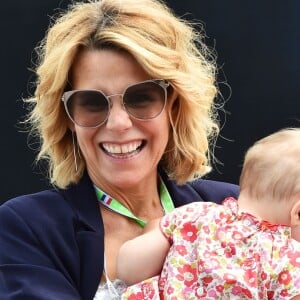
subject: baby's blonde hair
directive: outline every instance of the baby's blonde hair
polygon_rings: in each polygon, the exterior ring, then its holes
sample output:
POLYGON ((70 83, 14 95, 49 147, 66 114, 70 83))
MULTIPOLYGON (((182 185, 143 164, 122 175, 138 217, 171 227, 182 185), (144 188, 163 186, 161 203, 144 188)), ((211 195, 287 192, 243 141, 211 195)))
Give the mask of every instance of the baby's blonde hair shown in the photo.
POLYGON ((274 133, 258 141, 250 148, 246 154, 243 168, 240 179, 240 183, 241 193, 246 193, 250 198, 255 199, 287 200, 300 192, 300 128, 287 128, 274 133))
POLYGON ((214 100, 217 90, 215 82, 216 70, 214 57, 203 42, 204 34, 190 23, 178 17, 160 0, 101 0, 75 3, 55 20, 37 51, 40 59, 36 72, 37 78, 35 96, 28 100, 33 106, 28 121, 41 139, 41 148, 37 159, 46 158, 49 163, 49 175, 53 184, 63 188, 72 183, 78 182, 85 168, 84 158, 78 159, 78 171, 75 170, 71 132, 68 128, 68 120, 61 99, 62 93, 69 88, 68 77, 72 65, 76 63, 76 56, 86 49, 99 50, 106 48, 128 51, 151 77, 168 80, 176 96, 173 103, 168 103, 168 112, 171 125, 170 140, 160 163, 168 174, 180 184, 195 177, 203 175, 210 170, 210 145, 213 145, 219 129, 217 122, 214 100))

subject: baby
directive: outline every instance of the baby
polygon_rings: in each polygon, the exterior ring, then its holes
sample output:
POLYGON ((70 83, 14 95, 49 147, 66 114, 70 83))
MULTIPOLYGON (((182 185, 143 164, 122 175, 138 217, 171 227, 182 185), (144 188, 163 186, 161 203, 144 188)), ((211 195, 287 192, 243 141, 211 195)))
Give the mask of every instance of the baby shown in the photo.
POLYGON ((120 250, 117 269, 119 278, 129 285, 123 294, 121 299, 273 299, 300 299, 300 237, 300 129, 292 128, 279 131, 256 142, 247 152, 240 178, 240 195, 238 199, 226 198, 221 205, 210 202, 197 202, 180 207, 167 214, 161 219, 148 223, 144 234, 125 243, 120 250))

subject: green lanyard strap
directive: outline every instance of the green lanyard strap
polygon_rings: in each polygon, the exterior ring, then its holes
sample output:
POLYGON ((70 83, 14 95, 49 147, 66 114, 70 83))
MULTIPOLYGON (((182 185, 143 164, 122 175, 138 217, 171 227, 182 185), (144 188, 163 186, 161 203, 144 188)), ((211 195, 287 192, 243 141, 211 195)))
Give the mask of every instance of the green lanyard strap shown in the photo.
MULTIPOLYGON (((117 213, 125 216, 134 220, 142 227, 144 227, 147 223, 146 221, 142 220, 134 215, 133 213, 117 200, 113 198, 101 190, 101 189, 94 185, 98 201, 111 210, 117 213)), ((165 213, 169 212, 174 209, 174 204, 168 191, 163 181, 161 180, 160 179, 161 184, 160 185, 160 197, 161 203, 165 213)))

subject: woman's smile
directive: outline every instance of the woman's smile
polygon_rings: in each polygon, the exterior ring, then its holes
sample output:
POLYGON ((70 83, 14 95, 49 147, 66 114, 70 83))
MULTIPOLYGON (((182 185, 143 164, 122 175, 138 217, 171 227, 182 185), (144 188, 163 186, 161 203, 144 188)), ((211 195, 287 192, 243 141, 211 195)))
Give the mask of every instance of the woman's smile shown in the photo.
POLYGON ((137 141, 133 141, 126 143, 121 143, 123 144, 117 143, 108 142, 102 143, 100 144, 100 148, 109 156, 113 157, 114 158, 125 159, 130 158, 138 154, 142 149, 145 144, 146 143, 142 141, 144 140, 139 140, 137 141))

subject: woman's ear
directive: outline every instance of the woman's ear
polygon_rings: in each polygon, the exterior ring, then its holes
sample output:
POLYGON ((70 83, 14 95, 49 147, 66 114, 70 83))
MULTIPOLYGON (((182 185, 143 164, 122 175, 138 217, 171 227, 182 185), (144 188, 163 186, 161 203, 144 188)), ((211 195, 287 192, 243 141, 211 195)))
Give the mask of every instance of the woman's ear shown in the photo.
POLYGON ((290 213, 291 219, 291 227, 295 226, 299 226, 300 224, 300 197, 297 198, 299 199, 295 201, 293 205, 290 213))

